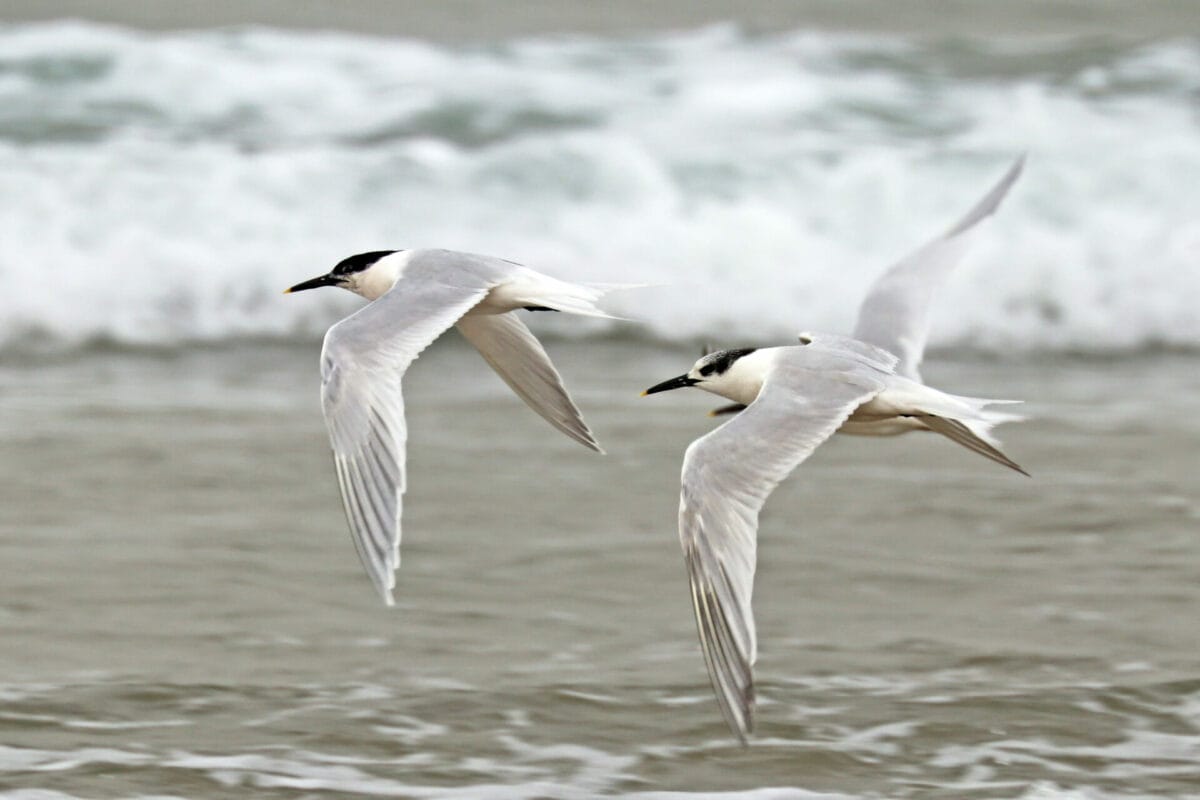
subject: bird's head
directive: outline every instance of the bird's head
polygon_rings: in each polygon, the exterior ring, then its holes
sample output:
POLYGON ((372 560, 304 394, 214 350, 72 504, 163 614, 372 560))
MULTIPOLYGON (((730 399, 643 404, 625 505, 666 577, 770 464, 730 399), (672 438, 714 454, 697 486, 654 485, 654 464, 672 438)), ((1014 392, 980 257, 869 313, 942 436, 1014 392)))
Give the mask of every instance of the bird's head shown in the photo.
POLYGON ((372 300, 386 292, 398 279, 402 265, 387 257, 404 251, 382 250, 356 254, 342 260, 328 273, 297 284, 285 290, 285 294, 328 286, 343 288, 372 300))
POLYGON ((722 395, 720 384, 729 379, 731 367, 742 357, 754 352, 756 348, 743 348, 717 351, 706 355, 697 360, 689 372, 655 385, 644 391, 643 396, 675 389, 694 386, 722 395))

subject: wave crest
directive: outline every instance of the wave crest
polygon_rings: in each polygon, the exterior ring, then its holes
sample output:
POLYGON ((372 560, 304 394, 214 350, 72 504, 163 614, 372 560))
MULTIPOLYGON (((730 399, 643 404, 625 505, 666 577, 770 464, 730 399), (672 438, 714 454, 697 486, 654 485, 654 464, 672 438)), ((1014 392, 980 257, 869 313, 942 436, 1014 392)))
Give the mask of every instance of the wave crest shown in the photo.
POLYGON ((672 287, 619 297, 614 311, 644 319, 657 338, 768 341, 805 329, 848 330, 865 287, 880 270, 957 218, 1017 152, 1030 151, 1030 169, 937 303, 933 346, 1105 351, 1158 345, 1200 347, 1200 124, 1188 101, 1200 90, 1200 53, 1189 42, 1099 46, 1093 41, 916 43, 899 38, 797 33, 755 38, 732 27, 622 39, 552 37, 448 48, 415 41, 249 29, 151 35, 95 25, 55 23, 0 30, 0 347, 36 336, 68 345, 99 338, 148 345, 254 336, 315 336, 354 303, 345 297, 282 298, 280 289, 324 270, 348 253, 384 247, 441 246, 503 255, 569 279, 661 283, 672 287))

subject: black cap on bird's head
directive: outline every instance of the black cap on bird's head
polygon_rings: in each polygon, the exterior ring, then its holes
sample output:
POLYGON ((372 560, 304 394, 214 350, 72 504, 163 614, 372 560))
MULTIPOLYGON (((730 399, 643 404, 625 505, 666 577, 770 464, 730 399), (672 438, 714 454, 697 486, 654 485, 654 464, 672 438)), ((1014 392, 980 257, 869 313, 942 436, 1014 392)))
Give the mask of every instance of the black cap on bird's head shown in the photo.
POLYGON ((361 253, 353 255, 342 260, 327 274, 297 284, 285 290, 284 293, 290 293, 327 286, 341 286, 347 283, 349 276, 367 269, 381 259, 398 251, 394 250, 381 250, 361 253))
POLYGON ((739 358, 754 352, 756 348, 742 348, 717 351, 704 356, 696 362, 691 371, 653 386, 643 392, 642 396, 685 387, 694 386, 713 376, 723 375, 739 358))

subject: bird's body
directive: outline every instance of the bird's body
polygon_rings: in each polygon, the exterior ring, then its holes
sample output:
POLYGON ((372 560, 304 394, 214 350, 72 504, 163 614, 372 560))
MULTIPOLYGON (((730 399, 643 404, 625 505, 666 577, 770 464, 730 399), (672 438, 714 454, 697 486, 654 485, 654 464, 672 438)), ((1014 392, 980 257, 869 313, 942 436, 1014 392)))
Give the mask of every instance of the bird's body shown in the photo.
MULTIPOLYGON (((981 404, 1013 402, 960 397, 943 392, 894 372, 895 366, 880 367, 886 360, 879 356, 880 348, 843 336, 805 333, 801 337, 802 345, 723 351, 706 356, 715 370, 694 386, 748 407, 757 399, 767 378, 781 365, 793 370, 812 360, 811 342, 818 336, 824 346, 818 349, 828 360, 833 358, 830 349, 835 343, 843 359, 855 353, 863 362, 877 372, 878 388, 853 408, 834 432, 873 436, 893 435, 919 429, 934 430, 934 419, 944 417, 980 427, 976 434, 983 444, 990 444, 990 426, 1017 418, 1009 415, 990 411, 980 417, 981 404)), ((983 453, 997 462, 1022 471, 1005 457, 983 453)), ((981 444, 972 442, 971 449, 977 449, 981 444)))
POLYGON ((407 431, 400 383, 406 369, 424 349, 450 327, 455 326, 520 398, 558 430, 594 451, 603 453, 541 345, 516 314, 521 308, 546 309, 610 319, 594 302, 615 286, 568 283, 504 259, 444 250, 366 252, 343 260, 328 274, 293 286, 288 292, 327 286, 343 287, 373 302, 331 327, 325 337, 321 355, 322 405, 334 453, 335 468, 350 529, 362 563, 388 606, 393 603, 394 573, 399 564, 401 500, 405 487, 407 431))
MULTIPOLYGON (((847 426, 856 425, 863 427, 893 425, 907 428, 907 420, 921 415, 931 399, 950 396, 888 371, 880 373, 881 386, 879 391, 856 408, 837 430, 844 433, 847 426)), ((720 379, 699 383, 696 387, 746 406, 750 405, 756 400, 767 377, 779 363, 789 363, 801 356, 800 350, 808 345, 796 345, 755 349, 735 359, 726 371, 720 374, 720 379)), ((844 348, 853 340, 826 334, 820 336, 825 343, 836 338, 844 348)))

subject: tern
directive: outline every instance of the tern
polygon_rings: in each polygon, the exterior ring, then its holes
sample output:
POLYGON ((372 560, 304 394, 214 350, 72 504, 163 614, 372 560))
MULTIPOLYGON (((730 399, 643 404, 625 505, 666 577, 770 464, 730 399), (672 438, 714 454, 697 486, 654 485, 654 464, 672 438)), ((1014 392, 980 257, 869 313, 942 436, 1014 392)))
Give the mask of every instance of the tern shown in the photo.
POLYGON ((1013 402, 950 395, 896 373, 900 358, 873 344, 831 334, 801 334, 799 346, 723 350, 700 358, 687 373, 650 387, 642 395, 689 387, 706 390, 745 406, 745 410, 688 446, 683 459, 678 527, 688 573, 701 648, 718 703, 731 730, 744 745, 752 729, 755 698, 753 671, 757 653, 755 624, 751 608, 759 511, 775 487, 832 435, 847 424, 902 424, 911 419, 1023 474, 1028 474, 1001 452, 990 432, 993 425, 1013 418, 985 408, 992 404, 1013 402))
POLYGON ((544 348, 514 311, 556 311, 615 320, 594 303, 609 290, 629 287, 615 284, 581 284, 564 282, 508 260, 448 250, 425 249, 367 251, 344 259, 327 274, 293 285, 285 294, 332 285, 349 290, 372 302, 327 330, 321 356, 321 398, 344 509, 359 558, 386 605, 394 605, 395 573, 399 565, 402 497, 406 483, 406 426, 401 385, 404 372, 423 350, 453 325, 522 400, 554 427, 592 451, 604 453, 569 394, 544 348))
MULTIPOLYGON (((1025 157, 1019 156, 995 185, 960 219, 944 233, 927 242, 885 270, 870 287, 860 306, 852 337, 879 346, 898 357, 897 373, 920 382, 919 367, 922 361, 930 327, 930 309, 935 293, 966 255, 979 224, 994 214, 1023 170, 1025 157)), ((906 419, 883 422, 848 422, 838 432, 859 435, 895 435, 928 428, 917 419, 906 419)), ((713 410, 711 416, 740 412, 745 406, 733 403, 713 410)))

